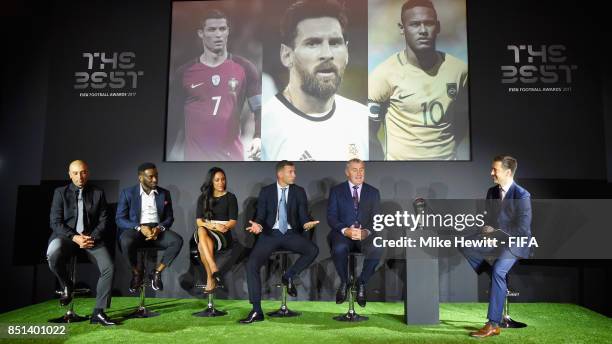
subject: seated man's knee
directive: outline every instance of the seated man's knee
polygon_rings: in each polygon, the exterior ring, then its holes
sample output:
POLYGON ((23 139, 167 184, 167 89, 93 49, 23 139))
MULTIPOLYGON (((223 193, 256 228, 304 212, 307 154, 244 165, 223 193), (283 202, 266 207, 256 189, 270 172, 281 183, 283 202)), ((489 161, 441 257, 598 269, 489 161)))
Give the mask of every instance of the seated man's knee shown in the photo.
POLYGON ((349 254, 349 249, 348 245, 344 244, 336 244, 332 246, 331 254, 334 256, 340 255, 340 256, 349 254))

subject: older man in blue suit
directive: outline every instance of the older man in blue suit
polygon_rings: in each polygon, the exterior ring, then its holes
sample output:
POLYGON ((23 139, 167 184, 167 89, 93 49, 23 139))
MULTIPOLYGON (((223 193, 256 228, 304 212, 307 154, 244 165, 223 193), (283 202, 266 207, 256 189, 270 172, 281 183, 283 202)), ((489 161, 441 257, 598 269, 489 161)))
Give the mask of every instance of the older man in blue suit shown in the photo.
POLYGON ((364 308, 366 304, 366 284, 373 274, 382 254, 382 248, 372 245, 375 234, 371 229, 374 215, 380 213, 380 195, 379 190, 365 182, 365 163, 359 159, 353 159, 347 162, 345 173, 348 180, 330 189, 327 212, 327 219, 331 230, 328 236, 333 261, 341 282, 336 294, 336 303, 341 305, 347 298, 348 264, 349 252, 357 251, 365 254, 365 260, 362 271, 357 280, 357 303, 364 308))
POLYGON ((153 163, 144 163, 139 166, 138 171, 139 184, 122 190, 117 207, 116 222, 118 229, 118 234, 121 250, 128 260, 132 270, 132 277, 129 289, 131 293, 139 289, 143 282, 143 272, 138 265, 137 254, 137 249, 141 247, 157 247, 165 250, 160 263, 151 273, 152 286, 154 290, 163 290, 161 273, 176 257, 179 253, 184 240, 176 233, 169 229, 174 222, 171 196, 169 191, 158 186, 158 173, 156 167, 153 163))
MULTIPOLYGON (((494 157, 491 168, 491 175, 496 185, 490 188, 487 193, 485 224, 482 229, 482 235, 493 235, 498 232, 506 236, 531 238, 531 202, 530 193, 514 181, 514 176, 518 165, 516 159, 506 154, 494 157)), ((489 256, 493 253, 496 258, 491 266, 491 289, 489 294, 488 321, 483 328, 469 334, 474 337, 483 338, 500 334, 500 324, 502 320, 503 307, 507 290, 506 278, 507 274, 514 264, 521 258, 528 258, 530 251, 529 247, 516 247, 510 246, 494 252, 487 248, 473 248, 461 250, 471 266, 477 272, 482 272, 486 266, 485 256, 489 256)))

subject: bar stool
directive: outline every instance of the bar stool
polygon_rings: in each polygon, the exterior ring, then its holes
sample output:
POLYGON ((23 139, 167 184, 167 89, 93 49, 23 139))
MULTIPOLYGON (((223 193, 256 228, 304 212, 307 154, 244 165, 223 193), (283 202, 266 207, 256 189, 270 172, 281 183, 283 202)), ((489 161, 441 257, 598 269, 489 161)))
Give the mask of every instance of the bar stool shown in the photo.
MULTIPOLYGON (((89 317, 78 316, 74 310, 74 300, 75 296, 80 295, 89 294, 91 289, 85 288, 78 288, 80 289, 73 288, 72 295, 72 299, 67 306, 67 311, 63 316, 56 318, 48 320, 48 322, 53 323, 72 323, 85 321, 89 319, 89 317)), ((77 256, 73 255, 70 259, 69 266, 70 264, 70 280, 73 286, 76 286, 76 270, 77 256)), ((56 294, 60 294, 63 292, 60 290, 55 290, 56 294)))
POLYGON ((363 254, 358 252, 350 252, 349 255, 348 265, 349 277, 349 281, 348 294, 349 308, 347 313, 336 316, 332 319, 339 321, 350 322, 355 322, 364 321, 370 319, 366 316, 363 316, 356 313, 354 308, 357 285, 357 282, 355 277, 355 273, 356 257, 363 256, 363 254))
POLYGON ((138 258, 139 262, 139 268, 143 273, 143 282, 139 289, 139 304, 137 309, 133 312, 126 316, 126 318, 148 318, 157 316, 161 315, 157 312, 154 312, 149 310, 145 305, 146 293, 146 287, 152 285, 152 282, 147 273, 146 265, 146 261, 149 257, 153 257, 159 250, 163 250, 162 248, 152 247, 142 247, 137 249, 138 258))
MULTIPOLYGON (((199 312, 192 313, 193 316, 202 317, 217 317, 227 315, 227 312, 216 309, 214 303, 214 299, 215 295, 214 291, 207 294, 207 308, 199 312)), ((190 241, 190 255, 192 264, 201 266, 205 269, 202 264, 199 251, 197 246, 198 244, 198 234, 196 229, 190 241)), ((196 283, 194 287, 202 290, 206 289, 206 284, 201 284, 196 283)), ((224 251, 219 251, 220 255, 225 254, 224 251)))
MULTIPOLYGON (((513 320, 510 316, 509 311, 509 297, 518 297, 521 293, 514 291, 512 291, 508 288, 505 299, 502 320, 499 327, 506 328, 522 328, 527 327, 527 324, 513 320)), ((506 276, 506 281, 508 287, 509 285, 509 272, 506 276)))
MULTIPOLYGON (((267 313, 268 316, 273 317, 295 317, 301 315, 301 313, 292 311, 287 307, 287 286, 283 285, 282 282, 275 286, 281 288, 281 305, 279 309, 275 311, 267 313)), ((288 266, 288 255, 295 252, 286 250, 276 250, 272 255, 280 256, 281 260, 281 266, 282 272, 281 277, 286 273, 288 266)))

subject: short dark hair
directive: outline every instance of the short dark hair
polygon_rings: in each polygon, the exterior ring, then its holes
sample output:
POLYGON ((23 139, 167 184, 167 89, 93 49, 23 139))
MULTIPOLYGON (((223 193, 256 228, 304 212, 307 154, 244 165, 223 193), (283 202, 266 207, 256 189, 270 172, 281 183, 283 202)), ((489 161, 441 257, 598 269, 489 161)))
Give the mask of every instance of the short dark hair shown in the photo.
POLYGON ((208 11, 204 14, 204 16, 200 19, 200 23, 203 29, 206 25, 206 20, 211 19, 226 19, 226 21, 229 28, 231 26, 229 17, 226 13, 219 9, 212 9, 208 11))
POLYGON ((285 166, 295 166, 293 162, 285 160, 284 160, 277 162, 277 163, 275 167, 277 173, 282 170, 285 166))
POLYGON ((138 167, 138 174, 144 173, 145 170, 150 169, 156 169, 156 165, 150 162, 146 162, 141 164, 138 167))
POLYGON ((504 169, 510 169, 513 176, 517 170, 518 164, 517 160, 513 157, 509 155, 499 155, 493 158, 493 162, 501 162, 504 169))
POLYGON ((433 4, 430 0, 408 0, 402 5, 400 15, 400 20, 403 24, 403 16, 405 12, 406 11, 412 8, 417 7, 424 7, 432 9, 436 15, 436 20, 437 18, 437 13, 433 4))
POLYGON ((344 6, 336 0, 298 0, 291 5, 285 12, 281 22, 281 37, 283 44, 293 47, 295 39, 297 35, 297 26, 302 20, 313 18, 329 17, 336 18, 339 22, 346 42, 345 30, 348 24, 348 19, 345 12, 344 6))

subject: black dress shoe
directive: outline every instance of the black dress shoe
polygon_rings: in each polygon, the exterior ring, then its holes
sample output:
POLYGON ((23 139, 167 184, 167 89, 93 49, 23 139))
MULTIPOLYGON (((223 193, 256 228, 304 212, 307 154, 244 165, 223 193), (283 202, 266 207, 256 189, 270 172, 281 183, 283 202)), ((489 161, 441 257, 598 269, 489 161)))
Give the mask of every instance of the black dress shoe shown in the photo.
POLYGON ((100 324, 104 326, 112 326, 117 324, 111 320, 104 312, 98 312, 100 313, 92 314, 90 321, 91 324, 100 324))
POLYGON ((264 320, 264 316, 263 313, 262 313, 255 311, 252 310, 247 316, 246 318, 242 319, 239 320, 239 323, 244 324, 249 324, 255 322, 262 321, 264 320))
POLYGON ((153 270, 151 273, 150 277, 152 284, 152 288, 157 291, 159 291, 163 290, 163 285, 161 276, 161 272, 156 270, 153 270))
POLYGON ((297 297, 297 290, 296 288, 292 277, 286 278, 283 276, 281 280, 283 285, 287 287, 287 294, 293 297, 297 297))
POLYGON ((341 304, 345 302, 347 298, 347 284, 345 283, 341 283, 336 293, 336 304, 341 304))
POLYGON ((142 287, 143 283, 143 276, 142 272, 136 273, 133 272, 132 277, 130 283, 129 292, 134 293, 136 293, 142 287))
POLYGON ((73 295, 73 288, 71 284, 67 283, 61 291, 60 293, 60 297, 59 301, 61 306, 67 306, 72 301, 73 295))
POLYGON ((212 273, 212 276, 215 280, 216 284, 216 288, 220 288, 224 290, 225 286, 221 273, 219 271, 212 273))
POLYGON ((361 307, 365 307, 366 305, 366 291, 365 284, 361 283, 359 283, 357 289, 357 302, 361 307))

